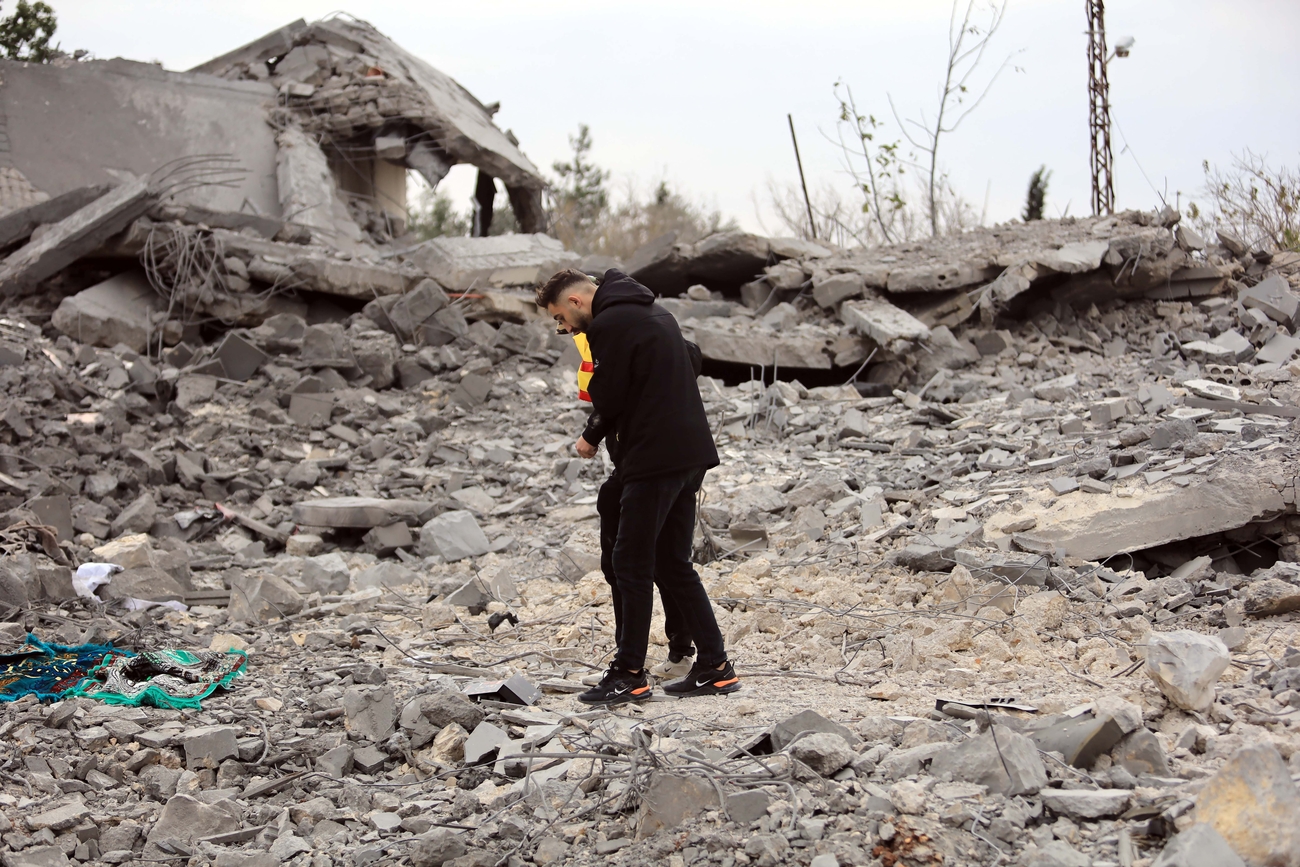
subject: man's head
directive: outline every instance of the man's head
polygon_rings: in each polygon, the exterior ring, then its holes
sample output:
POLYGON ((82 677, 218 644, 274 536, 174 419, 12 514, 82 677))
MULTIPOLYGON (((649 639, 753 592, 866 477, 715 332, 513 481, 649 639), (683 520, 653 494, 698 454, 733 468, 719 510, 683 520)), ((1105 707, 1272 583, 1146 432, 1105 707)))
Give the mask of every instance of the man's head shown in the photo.
POLYGON ((538 306, 544 308, 563 330, 573 333, 581 333, 587 330, 593 318, 591 306, 597 287, 591 277, 576 269, 565 269, 558 272, 536 291, 536 302, 538 306))

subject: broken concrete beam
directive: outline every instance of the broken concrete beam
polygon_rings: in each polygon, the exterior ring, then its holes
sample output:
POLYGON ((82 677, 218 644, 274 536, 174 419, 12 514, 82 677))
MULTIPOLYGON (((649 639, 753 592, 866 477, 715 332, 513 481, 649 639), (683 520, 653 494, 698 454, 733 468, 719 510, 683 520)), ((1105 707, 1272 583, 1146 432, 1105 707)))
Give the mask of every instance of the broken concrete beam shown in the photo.
POLYGON ((264 63, 268 60, 285 55, 294 47, 296 37, 307 29, 307 23, 301 18, 238 48, 193 68, 188 71, 218 75, 232 65, 264 63))
POLYGON ((882 346, 889 346, 896 341, 917 341, 927 339, 931 330, 923 323, 899 308, 880 298, 869 297, 863 300, 845 301, 840 310, 840 317, 843 322, 882 346))
POLYGON ((361 497, 338 497, 301 501, 293 506, 291 519, 298 524, 313 527, 368 529, 387 525, 400 521, 410 524, 420 523, 435 508, 434 504, 420 501, 361 497))
POLYGON ((558 240, 542 234, 515 234, 486 237, 440 237, 424 242, 406 253, 405 260, 414 264, 444 287, 456 291, 466 291, 472 288, 519 286, 535 286, 563 268, 577 267, 581 258, 578 254, 567 251, 558 240))
POLYGON ((108 184, 81 187, 44 201, 7 213, 0 217, 0 248, 8 247, 29 237, 38 226, 57 223, 101 197, 111 189, 108 184))
POLYGON ((257 277, 263 266, 253 260, 260 259, 267 264, 276 263, 265 275, 278 274, 281 283, 292 281, 296 288, 368 301, 378 296, 404 293, 424 276, 410 267, 364 261, 360 259, 344 260, 336 258, 322 249, 265 240, 225 229, 214 229, 212 235, 226 253, 254 263, 250 268, 250 276, 257 277))
POLYGON ((1027 540, 1051 550, 1062 548, 1067 555, 1095 561, 1112 556, 1240 527, 1264 516, 1283 512, 1285 508, 1280 490, 1273 483, 1267 469, 1226 458, 1208 477, 1198 475, 1187 487, 1128 488, 1124 498, 1113 494, 1066 494, 1039 512, 1037 526, 1024 534, 1027 540))
POLYGON ((155 198, 149 189, 146 178, 138 178, 123 183, 53 225, 35 241, 30 242, 8 257, 0 267, 0 294, 16 294, 59 272, 99 246, 110 237, 124 229, 148 210, 155 198))
POLYGON ((106 347, 111 347, 121 343, 140 353, 145 352, 151 338, 156 339, 152 316, 161 309, 161 300, 140 271, 128 271, 64 298, 52 316, 51 324, 62 333, 81 343, 106 347))

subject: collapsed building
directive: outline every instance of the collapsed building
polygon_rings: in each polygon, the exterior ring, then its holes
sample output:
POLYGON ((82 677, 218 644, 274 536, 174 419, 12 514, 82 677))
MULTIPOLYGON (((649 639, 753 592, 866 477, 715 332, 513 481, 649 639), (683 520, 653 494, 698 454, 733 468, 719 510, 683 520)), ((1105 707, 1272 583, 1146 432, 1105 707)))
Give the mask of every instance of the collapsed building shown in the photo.
POLYGON ((1300 748, 1300 520, 1296 505, 1300 255, 1199 234, 1171 211, 1008 225, 866 251, 730 231, 689 243, 666 235, 622 265, 656 292, 706 358, 700 387, 724 462, 705 480, 696 555, 745 689, 732 698, 590 710, 572 698, 612 645, 613 617, 600 567, 594 493, 606 466, 570 453, 586 415, 576 402, 576 350, 531 303, 531 287, 559 267, 591 265, 546 236, 539 174, 473 96, 360 21, 297 22, 184 74, 119 60, 54 66, 0 63, 5 142, 0 230, 0 639, 6 652, 0 687, 0 835, 6 867, 166 861, 222 865, 442 864, 897 865, 1297 864, 1300 748), (437 182, 456 161, 480 169, 478 237, 417 240, 405 233, 403 171, 437 182), (200 699, 162 683, 163 706, 142 707, 97 667, 104 653, 225 662, 200 699), (485 237, 498 178, 526 234, 485 237), (47 656, 59 656, 59 683, 16 693, 47 656))

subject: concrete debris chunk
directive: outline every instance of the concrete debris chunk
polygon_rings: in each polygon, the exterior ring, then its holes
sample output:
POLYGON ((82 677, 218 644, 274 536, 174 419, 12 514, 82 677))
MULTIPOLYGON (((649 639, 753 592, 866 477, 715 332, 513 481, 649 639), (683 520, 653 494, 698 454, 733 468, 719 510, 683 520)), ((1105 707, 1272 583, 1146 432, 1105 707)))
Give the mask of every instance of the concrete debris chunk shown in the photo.
POLYGON ((425 555, 436 554, 448 562, 452 562, 485 554, 490 550, 490 544, 471 512, 463 510, 453 510, 433 518, 420 528, 419 551, 425 555))
POLYGON ((343 695, 343 708, 345 712, 348 730, 355 733, 361 738, 372 743, 378 743, 386 739, 395 729, 397 717, 394 694, 391 688, 385 687, 368 688, 351 687, 343 695))
POLYGON ((1146 650, 1147 670, 1161 692, 1175 704, 1183 709, 1200 712, 1206 711, 1214 703, 1216 682, 1228 666, 1230 659, 1228 650, 1218 638, 1186 630, 1165 633, 1152 633, 1148 636, 1146 650))
POLYGON ((1286 280, 1278 274, 1271 274, 1254 286, 1243 289, 1238 296, 1238 302, 1248 309, 1259 309, 1274 321, 1288 328, 1293 328, 1297 323, 1297 315, 1300 311, 1300 297, 1292 292, 1286 280))
POLYGON ((381 526, 387 526, 399 520, 408 523, 416 523, 428 512, 432 511, 432 504, 419 501, 368 497, 335 497, 312 500, 305 500, 295 504, 292 511, 292 520, 298 524, 315 527, 368 529, 381 526))
POLYGON ((415 839, 415 843, 411 850, 411 863, 416 867, 441 867, 448 862, 466 855, 467 848, 462 836, 448 830, 440 829, 426 832, 415 839))
POLYGON ((1300 813, 1300 796, 1283 759, 1271 744, 1257 744, 1240 748, 1202 788, 1198 796, 1194 816, 1196 822, 1211 826, 1248 865, 1300 865, 1300 828, 1294 820, 1300 813))
POLYGON ((890 346, 897 341, 919 341, 929 337, 930 329, 923 323, 911 315, 880 298, 871 298, 863 300, 845 302, 840 309, 840 315, 845 323, 882 346, 890 346))
POLYGON ((706 810, 720 806, 716 787, 701 776, 681 776, 660 772, 651 775, 650 781, 642 797, 642 806, 638 817, 637 836, 643 838, 676 826, 686 819, 697 816, 706 810))
POLYGON ((1054 813, 1078 820, 1091 820, 1116 816, 1124 812, 1129 806, 1131 795, 1128 791, 1077 789, 1055 789, 1045 788, 1039 794, 1044 806, 1054 813))
POLYGON ((52 316, 51 324, 62 333, 77 341, 92 345, 110 347, 122 344, 137 352, 144 352, 152 337, 156 342, 159 336, 153 315, 162 308, 162 302, 141 271, 127 271, 63 299, 52 316))
POLYGON ((1212 825, 1204 823, 1197 823, 1169 839, 1160 853, 1152 863, 1151 867, 1246 867, 1246 864, 1212 825))
POLYGON ((855 756, 847 741, 838 734, 827 732, 816 732, 797 739, 789 748, 792 756, 822 776, 830 776, 851 762, 855 756))
POLYGON ((958 745, 944 748, 935 754, 931 766, 931 773, 937 777, 976 783, 987 786, 990 791, 1010 796, 1035 793, 1047 785, 1047 772, 1035 746, 1027 737, 1004 727, 995 725, 985 732, 958 745))

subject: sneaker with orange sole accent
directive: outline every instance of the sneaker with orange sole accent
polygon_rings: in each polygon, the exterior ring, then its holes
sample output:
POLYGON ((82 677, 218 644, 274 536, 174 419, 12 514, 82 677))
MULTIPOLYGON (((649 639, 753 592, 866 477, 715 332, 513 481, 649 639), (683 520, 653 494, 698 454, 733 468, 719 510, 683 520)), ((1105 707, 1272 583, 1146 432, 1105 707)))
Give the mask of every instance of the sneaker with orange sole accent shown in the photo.
POLYGON ((635 674, 611 666, 599 683, 591 689, 578 695, 578 700, 586 704, 609 706, 632 702, 644 701, 650 698, 653 691, 645 670, 635 674))
POLYGON ((684 697, 728 694, 740 689, 739 680, 732 664, 727 660, 721 669, 701 665, 697 662, 685 678, 664 685, 663 689, 665 694, 677 697, 684 697))

